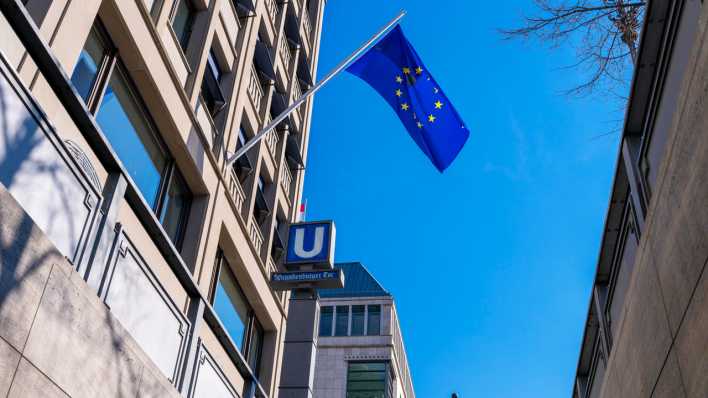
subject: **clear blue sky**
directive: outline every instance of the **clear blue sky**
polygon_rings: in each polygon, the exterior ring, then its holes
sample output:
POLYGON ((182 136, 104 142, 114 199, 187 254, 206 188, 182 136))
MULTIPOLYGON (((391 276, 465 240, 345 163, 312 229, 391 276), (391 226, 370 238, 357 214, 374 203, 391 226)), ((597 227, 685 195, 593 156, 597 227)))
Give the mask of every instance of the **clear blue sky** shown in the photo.
POLYGON ((315 99, 305 191, 309 220, 334 219, 337 225, 336 261, 362 261, 395 297, 418 398, 449 397, 453 389, 462 397, 570 397, 617 151, 618 134, 592 139, 614 127, 610 121, 618 118, 617 106, 595 98, 571 99, 558 94, 581 80, 579 72, 558 69, 573 62, 573 49, 563 47, 553 52, 534 43, 502 41, 495 29, 514 25, 531 0, 509 2, 329 0, 325 12, 319 71, 320 77, 404 7, 409 11, 402 24, 406 35, 468 126, 472 135, 458 158, 444 174, 439 174, 409 137, 394 112, 367 84, 346 73, 334 79, 315 99))

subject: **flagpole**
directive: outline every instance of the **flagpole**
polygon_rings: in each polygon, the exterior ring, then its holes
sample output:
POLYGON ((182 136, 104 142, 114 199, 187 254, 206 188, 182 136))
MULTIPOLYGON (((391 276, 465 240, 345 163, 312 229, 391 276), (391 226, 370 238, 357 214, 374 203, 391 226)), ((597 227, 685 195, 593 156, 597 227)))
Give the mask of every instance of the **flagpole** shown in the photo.
POLYGON ((399 14, 350 55, 341 62, 321 80, 308 90, 300 97, 256 134, 253 139, 249 140, 244 146, 226 160, 226 168, 230 167, 235 161, 255 145, 272 129, 285 119, 291 113, 322 87, 330 80, 353 62, 366 50, 377 41, 406 14, 406 10, 401 10, 399 14))

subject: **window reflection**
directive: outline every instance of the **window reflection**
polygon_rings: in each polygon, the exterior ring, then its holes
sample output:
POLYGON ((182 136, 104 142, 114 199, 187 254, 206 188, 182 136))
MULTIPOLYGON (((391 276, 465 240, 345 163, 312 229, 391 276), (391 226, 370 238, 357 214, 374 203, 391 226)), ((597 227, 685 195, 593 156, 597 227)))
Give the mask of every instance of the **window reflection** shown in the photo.
POLYGON ((88 37, 83 50, 81 53, 71 77, 72 82, 81 97, 87 102, 90 96, 98 74, 98 70, 105 53, 106 49, 94 28, 92 29, 88 37))

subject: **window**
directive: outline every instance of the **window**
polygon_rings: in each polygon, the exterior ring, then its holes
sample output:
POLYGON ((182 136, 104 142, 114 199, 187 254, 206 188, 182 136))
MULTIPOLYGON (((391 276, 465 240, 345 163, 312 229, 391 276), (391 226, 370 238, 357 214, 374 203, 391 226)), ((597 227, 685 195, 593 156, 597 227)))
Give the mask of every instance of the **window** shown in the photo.
POLYGON ((388 364, 384 362, 374 362, 370 363, 356 362, 350 362, 348 366, 346 398, 390 398, 389 389, 388 364))
POLYGON ((335 336, 348 336, 349 306, 336 306, 336 315, 335 332, 335 336))
POLYGON ((176 35, 182 49, 186 51, 193 28, 195 16, 195 11, 193 5, 191 4, 191 0, 178 0, 174 17, 172 23, 172 29, 176 35))
POLYGON ((277 216, 274 221, 273 234, 273 241, 271 251, 271 255, 274 260, 278 261, 282 258, 285 253, 285 244, 280 234, 280 226, 282 223, 277 216))
POLYGON ((214 117, 224 108, 226 102, 220 87, 221 78, 223 73, 219 65, 213 50, 210 50, 207 60, 207 64, 205 70, 202 82, 201 95, 211 116, 214 117))
POLYGON ((354 305, 352 307, 351 336, 359 336, 364 335, 365 315, 365 305, 354 305))
POLYGON ((367 335, 380 335, 381 331, 380 332, 381 318, 381 305, 368 305, 368 320, 367 335))
POLYGON ((71 78, 73 84, 86 103, 89 110, 95 114, 96 122, 145 199, 159 219, 168 235, 179 249, 191 201, 191 193, 156 130, 153 122, 135 88, 103 30, 98 22, 92 29, 88 37, 71 78))
POLYGON ((222 252, 218 251, 215 269, 215 277, 212 283, 212 303, 215 311, 231 339, 243 354, 254 372, 258 372, 263 342, 264 333, 261 325, 258 321, 222 252))
POLYGON ((320 308, 320 313, 319 336, 332 336, 333 306, 325 306, 320 308))

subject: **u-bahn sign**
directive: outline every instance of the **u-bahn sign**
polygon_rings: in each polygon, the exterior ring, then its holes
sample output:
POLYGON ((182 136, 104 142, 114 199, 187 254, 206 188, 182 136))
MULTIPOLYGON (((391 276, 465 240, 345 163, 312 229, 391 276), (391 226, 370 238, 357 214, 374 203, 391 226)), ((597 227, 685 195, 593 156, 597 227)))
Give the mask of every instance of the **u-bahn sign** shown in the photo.
POLYGON ((300 267, 307 266, 321 270, 333 270, 335 241, 335 226, 333 221, 321 221, 317 222, 307 222, 290 224, 289 231, 287 249, 284 264, 287 269, 300 269, 300 267))
POLYGON ((342 288, 344 285, 344 275, 340 268, 331 270, 297 271, 291 272, 271 273, 271 287, 276 290, 287 290, 295 288, 342 288))

